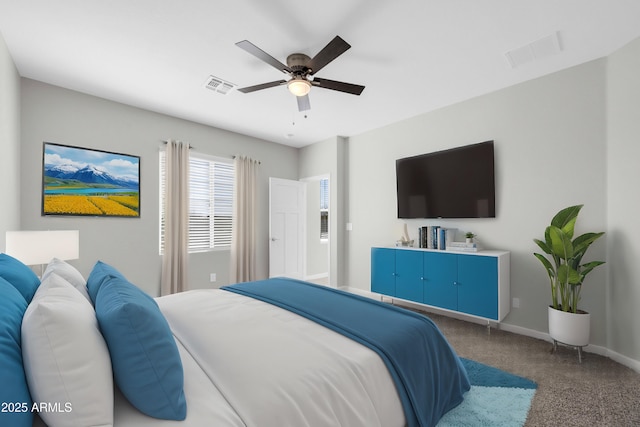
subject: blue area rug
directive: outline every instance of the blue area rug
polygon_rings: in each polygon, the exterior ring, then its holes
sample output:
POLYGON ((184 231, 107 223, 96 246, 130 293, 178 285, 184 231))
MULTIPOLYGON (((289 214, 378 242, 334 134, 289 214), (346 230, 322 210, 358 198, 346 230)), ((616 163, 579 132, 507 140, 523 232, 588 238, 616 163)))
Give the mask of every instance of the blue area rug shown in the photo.
POLYGON ((467 371, 471 384, 471 390, 465 394, 463 402, 458 406, 443 416, 436 427, 461 427, 465 426, 474 427, 520 427, 524 425, 537 385, 531 380, 508 373, 501 370, 472 360, 460 358, 467 371))

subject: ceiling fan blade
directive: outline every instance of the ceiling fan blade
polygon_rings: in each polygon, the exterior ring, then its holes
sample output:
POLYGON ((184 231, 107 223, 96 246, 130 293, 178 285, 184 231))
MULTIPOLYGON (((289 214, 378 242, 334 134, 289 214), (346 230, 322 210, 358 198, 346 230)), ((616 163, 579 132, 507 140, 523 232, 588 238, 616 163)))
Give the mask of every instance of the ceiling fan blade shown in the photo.
POLYGON ((298 105, 298 109, 300 112, 310 110, 310 102, 308 94, 303 96, 296 96, 298 105))
POLYGON ((348 43, 338 36, 336 36, 333 40, 326 45, 323 49, 308 62, 307 67, 312 70, 310 74, 312 75, 316 73, 329 63, 335 59, 351 47, 348 43))
POLYGON ((277 86, 287 83, 287 81, 285 80, 278 80, 280 81, 275 81, 261 84, 243 88, 239 88, 238 91, 244 93, 248 93, 277 86))
POLYGON ((360 95, 366 86, 359 85, 336 81, 320 78, 314 78, 311 85, 315 86, 347 93, 355 95, 360 95))
POLYGON ((289 67, 282 63, 247 40, 242 40, 244 41, 237 42, 236 45, 261 60, 267 63, 280 71, 285 73, 289 73, 292 71, 289 67))

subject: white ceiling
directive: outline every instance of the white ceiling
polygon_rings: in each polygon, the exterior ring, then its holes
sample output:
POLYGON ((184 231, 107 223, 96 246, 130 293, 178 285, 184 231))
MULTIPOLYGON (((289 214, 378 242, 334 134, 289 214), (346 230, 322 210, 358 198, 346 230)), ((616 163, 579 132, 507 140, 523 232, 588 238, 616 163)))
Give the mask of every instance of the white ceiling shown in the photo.
POLYGON ((0 30, 21 76, 165 114, 296 147, 303 146, 338 135, 351 136, 527 80, 608 55, 640 35, 640 1, 636 0, 326 0, 318 2, 279 0, 0 0, 0 30), (315 87, 310 92, 311 109, 306 115, 298 112, 295 98, 283 85, 246 95, 234 90, 224 96, 203 87, 210 74, 242 87, 282 79, 286 76, 234 45, 245 38, 284 63, 290 53, 301 52, 312 57, 338 34, 353 47, 316 74, 320 77, 367 86, 360 97, 315 87), (512 68, 505 53, 557 33, 562 51, 512 68))

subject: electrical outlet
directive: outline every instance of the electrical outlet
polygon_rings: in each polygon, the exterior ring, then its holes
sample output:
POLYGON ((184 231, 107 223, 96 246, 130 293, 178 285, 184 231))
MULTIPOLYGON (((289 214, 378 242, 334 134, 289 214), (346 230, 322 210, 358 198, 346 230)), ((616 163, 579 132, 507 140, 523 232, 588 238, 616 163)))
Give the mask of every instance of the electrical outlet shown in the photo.
POLYGON ((217 280, 216 275, 216 273, 211 273, 210 276, 210 282, 215 282, 217 280))
POLYGON ((518 298, 513 298, 512 301, 512 307, 515 308, 520 308, 520 299, 518 298))

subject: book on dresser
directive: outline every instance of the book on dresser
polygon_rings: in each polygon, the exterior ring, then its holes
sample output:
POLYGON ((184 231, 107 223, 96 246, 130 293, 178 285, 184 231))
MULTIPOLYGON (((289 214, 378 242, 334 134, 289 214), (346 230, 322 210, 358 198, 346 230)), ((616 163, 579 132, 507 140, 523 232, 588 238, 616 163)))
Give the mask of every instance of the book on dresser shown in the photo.
POLYGON ((423 226, 418 228, 418 236, 419 248, 437 249, 437 247, 433 243, 437 241, 436 238, 436 231, 439 226, 423 226))
POLYGON ((447 250, 467 252, 476 252, 480 249, 477 243, 473 242, 469 243, 465 242, 449 242, 447 248, 447 250))
POLYGON ((455 238, 457 230, 456 228, 439 227, 437 235, 437 249, 444 250, 448 249, 449 244, 452 243, 455 238))
POLYGON ((450 228, 435 225, 431 226, 426 226, 418 227, 418 247, 421 248, 445 250, 450 243, 452 243, 455 238, 457 230, 456 228, 450 228))

